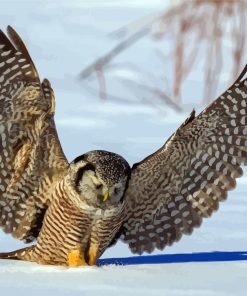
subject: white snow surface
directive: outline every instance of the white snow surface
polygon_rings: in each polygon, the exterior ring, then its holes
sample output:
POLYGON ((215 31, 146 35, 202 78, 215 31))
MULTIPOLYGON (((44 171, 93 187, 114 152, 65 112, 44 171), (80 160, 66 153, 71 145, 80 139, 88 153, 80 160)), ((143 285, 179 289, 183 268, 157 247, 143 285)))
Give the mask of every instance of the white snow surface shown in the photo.
MULTIPOLYGON (((194 106, 200 111, 203 107, 199 105, 202 89, 201 59, 183 87, 184 111, 178 114, 159 102, 147 102, 145 95, 138 89, 135 95, 120 83, 118 77, 145 83, 152 83, 162 88, 163 65, 155 53, 158 48, 164 50, 164 42, 155 43, 148 37, 141 40, 113 61, 119 65, 111 68, 107 79, 107 89, 116 97, 120 97, 124 100, 111 99, 103 100, 98 98, 95 77, 87 84, 78 81, 77 74, 90 63, 113 47, 118 41, 109 37, 110 33, 133 21, 151 14, 156 14, 171 2, 154 0, 128 1, 121 0, 73 1, 64 0, 22 1, 10 1, 0 0, 0 26, 4 31, 7 25, 12 25, 23 38, 42 78, 47 78, 51 81, 56 97, 56 120, 59 136, 66 155, 70 161, 87 151, 98 149, 113 151, 122 155, 132 164, 139 161, 159 148, 186 117, 194 106), (96 90, 88 92, 88 84, 96 90), (141 74, 150 71, 149 78, 141 74), (136 63, 136 67, 128 66, 136 63)), ((0 264, 0 295, 55 295, 66 295, 123 295, 244 295, 247 269, 247 262, 195 263, 154 265, 89 267, 73 269, 39 265, 26 262, 2 260, 0 264)), ((247 245, 247 207, 246 194, 247 174, 238 181, 237 189, 229 193, 228 201, 222 204, 219 211, 209 219, 204 221, 203 225, 190 236, 185 236, 177 243, 163 251, 156 251, 155 254, 200 252, 209 251, 236 251, 245 250, 247 245)), ((0 231, 0 251, 10 251, 25 245, 16 240, 0 231)), ((127 245, 120 243, 106 251, 103 257, 126 257, 131 255, 127 245)), ((228 71, 222 74, 219 95, 227 86, 228 71)), ((170 79, 171 64, 167 63, 166 79, 170 79)))
POLYGON ((17 295, 21 296, 30 295, 40 296, 47 295, 107 295, 111 296, 118 295, 127 295, 144 296, 157 295, 161 296, 166 295, 173 296, 177 295, 182 296, 219 296, 228 295, 230 296, 245 295, 247 266, 246 263, 241 262, 227 263, 223 262, 217 263, 208 263, 153 265, 125 266, 88 267, 68 269, 60 267, 40 266, 25 262, 21 263, 1 262, 0 273, 0 279, 1 295, 17 295))

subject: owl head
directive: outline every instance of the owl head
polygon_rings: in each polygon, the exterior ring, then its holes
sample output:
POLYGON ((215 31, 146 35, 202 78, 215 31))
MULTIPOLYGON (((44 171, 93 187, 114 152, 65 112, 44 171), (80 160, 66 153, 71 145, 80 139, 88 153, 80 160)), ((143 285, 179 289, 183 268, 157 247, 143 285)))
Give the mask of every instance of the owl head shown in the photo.
POLYGON ((106 208, 110 205, 117 205, 122 200, 131 171, 131 169, 127 161, 122 157, 114 153, 100 150, 95 150, 78 157, 71 163, 74 173, 74 188, 83 198, 90 205, 106 208))

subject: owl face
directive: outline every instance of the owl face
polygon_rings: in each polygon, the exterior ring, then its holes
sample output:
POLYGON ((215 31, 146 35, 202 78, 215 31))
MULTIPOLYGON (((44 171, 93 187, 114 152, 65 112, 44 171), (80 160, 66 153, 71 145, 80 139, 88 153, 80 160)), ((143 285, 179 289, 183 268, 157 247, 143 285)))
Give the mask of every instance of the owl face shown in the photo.
POLYGON ((131 170, 128 163, 120 156, 111 152, 101 151, 91 151, 75 159, 72 164, 76 166, 76 170, 74 186, 76 190, 88 204, 105 209, 111 206, 117 206, 123 197, 127 183, 131 170))

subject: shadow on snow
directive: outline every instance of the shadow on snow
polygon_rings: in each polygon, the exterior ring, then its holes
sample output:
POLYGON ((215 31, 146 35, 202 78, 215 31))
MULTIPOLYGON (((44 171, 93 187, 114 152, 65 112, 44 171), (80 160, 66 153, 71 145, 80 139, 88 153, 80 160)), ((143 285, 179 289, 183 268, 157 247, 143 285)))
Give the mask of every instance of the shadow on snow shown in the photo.
POLYGON ((113 258, 99 259, 96 264, 100 266, 105 265, 128 265, 151 264, 175 263, 203 262, 207 262, 228 261, 232 261, 247 260, 247 251, 222 252, 215 251, 213 252, 189 253, 181 254, 173 254, 155 255, 141 256, 137 256, 122 258, 113 258))

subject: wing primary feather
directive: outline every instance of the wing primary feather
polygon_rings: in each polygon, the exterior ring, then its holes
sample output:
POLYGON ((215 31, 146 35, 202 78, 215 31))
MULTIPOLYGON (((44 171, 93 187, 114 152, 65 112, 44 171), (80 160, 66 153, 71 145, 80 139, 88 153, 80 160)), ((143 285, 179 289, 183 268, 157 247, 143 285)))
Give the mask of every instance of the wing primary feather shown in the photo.
POLYGON ((244 68, 240 74, 235 81, 229 88, 230 89, 235 86, 235 84, 239 83, 239 81, 240 83, 242 79, 245 75, 247 71, 247 63, 244 68))
POLYGON ((4 49, 12 50, 16 51, 16 49, 13 45, 9 40, 5 34, 1 29, 0 32, 0 42, 1 45, 0 48, 1 51, 3 47, 1 46, 4 46, 4 49))
POLYGON ((10 39, 16 47, 16 49, 20 51, 26 60, 31 66, 32 76, 39 80, 39 76, 35 66, 32 60, 26 47, 21 38, 15 30, 10 26, 7 27, 7 32, 10 39))
POLYGON ((155 247, 163 249, 167 245, 179 240, 182 235, 191 233, 194 227, 198 227, 203 218, 209 217, 218 209, 220 202, 226 199, 228 191, 236 187, 236 178, 241 177, 242 173, 241 165, 247 164, 247 78, 244 79, 247 69, 246 65, 234 84, 213 102, 196 117, 194 109, 184 122, 160 149, 133 166, 129 183, 125 196, 126 210, 126 215, 120 235, 123 241, 127 242, 134 253, 151 252, 155 247))
POLYGON ((39 76, 26 47, 20 37, 10 25, 7 29, 9 38, 0 30, 0 149, 1 168, 0 173, 0 226, 4 231, 12 234, 15 238, 27 241, 32 241, 37 237, 42 226, 45 211, 49 206, 53 197, 52 189, 67 171, 69 165, 59 141, 54 121, 55 99, 50 83, 47 79, 40 83, 39 76))

